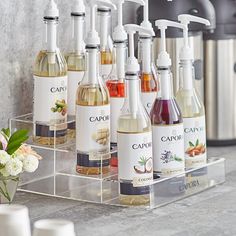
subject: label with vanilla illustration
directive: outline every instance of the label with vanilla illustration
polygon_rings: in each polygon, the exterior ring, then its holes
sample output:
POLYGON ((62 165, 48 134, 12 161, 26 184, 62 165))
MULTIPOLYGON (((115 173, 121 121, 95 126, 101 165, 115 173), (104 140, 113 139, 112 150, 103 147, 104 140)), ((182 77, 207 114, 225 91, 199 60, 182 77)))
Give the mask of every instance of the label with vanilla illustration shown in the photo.
POLYGON ((154 172, 159 173, 167 177, 182 173, 183 173, 185 169, 184 152, 184 134, 183 123, 173 125, 152 125, 153 137, 153 154, 154 168, 154 172))
POLYGON ((153 176, 152 145, 152 136, 151 132, 139 133, 122 133, 118 132, 117 140, 118 142, 118 147, 119 177, 119 181, 131 181, 134 187, 146 186, 152 184, 153 176))
POLYGON ((184 127, 185 149, 185 160, 186 168, 195 168, 200 167, 206 164, 207 159, 206 150, 206 136, 205 119, 205 115, 200 117, 186 118, 182 119, 184 120, 184 127))

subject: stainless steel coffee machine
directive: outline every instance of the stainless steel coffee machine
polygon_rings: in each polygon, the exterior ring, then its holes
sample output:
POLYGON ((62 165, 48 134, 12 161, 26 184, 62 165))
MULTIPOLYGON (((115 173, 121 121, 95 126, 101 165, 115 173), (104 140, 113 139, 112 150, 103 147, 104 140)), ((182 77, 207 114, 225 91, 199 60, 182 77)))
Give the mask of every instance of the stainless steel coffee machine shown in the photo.
MULTIPOLYGON (((215 28, 215 12, 213 6, 209 0, 175 0, 170 2, 163 0, 149 0, 149 17, 154 27, 154 21, 161 18, 171 20, 178 21, 178 14, 190 14, 208 19, 211 23, 210 27, 204 29, 211 30, 215 28)), ((199 94, 204 98, 204 91, 203 68, 203 41, 202 34, 203 26, 199 24, 190 23, 189 28, 190 43, 194 50, 194 62, 196 77, 195 85, 197 89, 199 94)), ((167 50, 171 57, 172 61, 172 70, 174 78, 174 92, 176 93, 179 87, 179 56, 180 50, 183 45, 183 36, 182 32, 173 28, 171 28, 166 31, 167 41, 167 50)), ((153 55, 156 60, 159 50, 159 33, 157 29, 156 33, 156 37, 154 40, 153 55)), ((138 24, 143 20, 142 12, 142 8, 140 7, 137 14, 138 24)))
POLYGON ((205 64, 204 68, 205 76, 205 100, 206 110, 207 132, 207 137, 209 145, 225 145, 236 144, 236 0, 212 0, 211 1, 215 8, 216 12, 216 28, 214 32, 205 34, 204 37, 204 46, 205 64))

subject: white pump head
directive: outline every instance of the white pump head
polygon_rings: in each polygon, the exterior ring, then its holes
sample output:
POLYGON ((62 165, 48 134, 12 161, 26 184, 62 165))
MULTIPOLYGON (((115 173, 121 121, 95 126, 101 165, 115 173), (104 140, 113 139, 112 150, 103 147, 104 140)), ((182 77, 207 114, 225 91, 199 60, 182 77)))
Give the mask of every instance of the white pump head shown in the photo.
POLYGON ((172 21, 160 19, 155 21, 155 24, 161 32, 161 37, 160 52, 158 56, 157 63, 158 67, 162 67, 166 68, 171 66, 171 60, 169 55, 166 50, 166 34, 165 32, 168 27, 173 27, 183 29, 187 28, 186 27, 186 26, 180 23, 172 21))
POLYGON ((79 16, 84 15, 85 13, 85 6, 83 0, 74 0, 73 6, 71 10, 72 14, 79 16))
POLYGON ((44 12, 44 17, 49 18, 55 18, 59 17, 59 11, 57 5, 54 0, 50 0, 44 12))
POLYGON ((122 42, 127 40, 127 34, 124 28, 123 23, 123 11, 122 6, 125 1, 128 1, 137 3, 141 5, 143 5, 145 4, 144 0, 113 0, 113 1, 117 6, 117 13, 118 21, 117 19, 118 24, 117 25, 114 29, 113 34, 113 40, 116 41, 120 41, 122 42))
MULTIPOLYGON (((149 20, 149 0, 145 0, 145 4, 143 8, 143 20, 141 24, 141 26, 146 28, 152 31, 153 31, 153 35, 154 34, 154 30, 153 29, 152 24, 149 20)), ((141 34, 144 36, 148 36, 144 34, 145 35, 141 34)))
POLYGON ((126 72, 135 73, 139 72, 140 68, 137 58, 134 55, 134 35, 136 32, 141 33, 143 33, 147 35, 154 36, 154 34, 151 30, 135 24, 128 24, 124 26, 124 27, 127 32, 127 33, 129 36, 129 57, 127 60, 126 68, 126 72))
POLYGON ((199 17, 187 14, 182 14, 178 16, 178 20, 183 24, 185 25, 185 28, 183 32, 184 36, 184 45, 182 49, 181 48, 180 56, 180 60, 194 60, 193 51, 190 47, 188 37, 188 24, 191 22, 195 22, 207 25, 208 27, 210 24, 210 22, 206 19, 199 17))
POLYGON ((116 10, 116 6, 109 0, 88 0, 88 4, 90 8, 90 28, 86 38, 86 44, 89 45, 94 45, 96 46, 100 44, 100 39, 98 33, 95 28, 95 15, 97 6, 103 6, 108 7, 114 10, 116 10))

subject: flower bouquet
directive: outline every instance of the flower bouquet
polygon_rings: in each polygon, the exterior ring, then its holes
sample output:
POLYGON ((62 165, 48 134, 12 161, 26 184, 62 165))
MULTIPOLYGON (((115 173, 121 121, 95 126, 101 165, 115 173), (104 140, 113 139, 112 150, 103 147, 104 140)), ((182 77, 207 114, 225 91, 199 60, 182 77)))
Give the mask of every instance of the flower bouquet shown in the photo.
POLYGON ((16 192, 19 181, 20 174, 24 172, 24 171, 29 172, 34 172, 38 168, 39 162, 41 158, 35 151, 31 149, 31 147, 23 143, 28 139, 28 130, 19 130, 15 132, 11 135, 10 130, 8 129, 2 129, 0 132, 0 203, 11 203, 13 199, 16 192))

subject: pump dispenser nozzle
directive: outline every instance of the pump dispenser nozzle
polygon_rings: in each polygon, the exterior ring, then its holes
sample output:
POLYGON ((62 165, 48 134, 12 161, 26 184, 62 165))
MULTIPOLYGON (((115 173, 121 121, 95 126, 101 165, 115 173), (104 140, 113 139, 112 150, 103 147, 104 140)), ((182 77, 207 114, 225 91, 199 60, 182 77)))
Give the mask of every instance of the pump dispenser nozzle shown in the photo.
POLYGON ((134 55, 134 34, 137 32, 146 34, 152 36, 154 36, 154 32, 151 31, 151 30, 138 25, 132 24, 128 24, 124 26, 124 27, 127 32, 127 33, 129 36, 129 57, 127 61, 126 68, 126 73, 128 73, 135 74, 139 72, 140 68, 137 58, 134 55))
POLYGON ((143 20, 141 24, 142 27, 146 27, 145 28, 150 30, 154 32, 153 33, 155 36, 154 31, 152 25, 152 24, 149 20, 149 0, 145 0, 145 5, 143 7, 143 20))
POLYGON ((57 5, 54 0, 50 0, 44 12, 44 19, 51 18, 51 19, 54 18, 54 19, 59 17, 59 11, 57 5))
POLYGON ((116 0, 112 1, 117 5, 117 15, 118 19, 117 22, 118 22, 116 27, 114 29, 113 36, 113 40, 116 41, 120 41, 122 42, 127 40, 127 34, 124 28, 123 23, 123 13, 122 6, 125 1, 133 2, 137 3, 141 5, 145 5, 145 4, 144 0, 116 0))
POLYGON ((100 40, 97 30, 96 32, 95 23, 95 18, 96 10, 97 6, 103 6, 108 7, 114 10, 116 10, 116 6, 109 0, 89 0, 88 3, 88 4, 90 8, 90 27, 89 31, 87 35, 86 42, 87 45, 94 46, 94 45, 96 46, 100 44, 100 40))
POLYGON ((179 28, 185 30, 186 28, 186 26, 180 23, 172 21, 160 19, 155 21, 155 24, 161 32, 161 37, 160 52, 158 56, 157 63, 158 67, 162 67, 167 68, 171 66, 171 60, 169 55, 166 50, 166 34, 165 32, 168 27, 172 27, 179 28))
POLYGON ((183 33, 184 41, 184 45, 180 53, 180 60, 193 60, 194 58, 192 49, 190 47, 188 37, 188 26, 190 23, 191 22, 195 22, 199 23, 207 25, 205 26, 210 26, 210 22, 206 19, 199 17, 187 14, 182 14, 178 16, 178 20, 185 26, 183 33))

